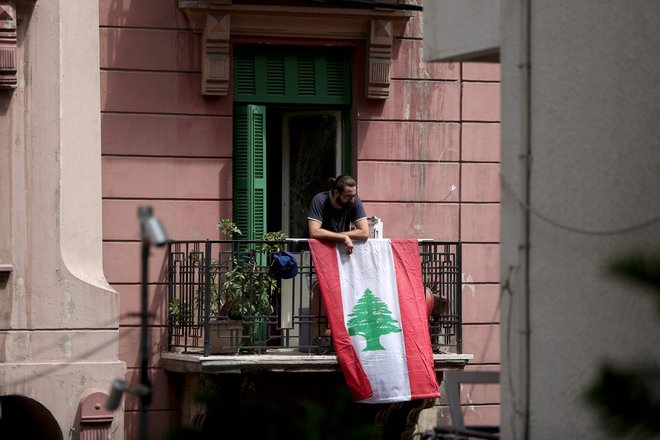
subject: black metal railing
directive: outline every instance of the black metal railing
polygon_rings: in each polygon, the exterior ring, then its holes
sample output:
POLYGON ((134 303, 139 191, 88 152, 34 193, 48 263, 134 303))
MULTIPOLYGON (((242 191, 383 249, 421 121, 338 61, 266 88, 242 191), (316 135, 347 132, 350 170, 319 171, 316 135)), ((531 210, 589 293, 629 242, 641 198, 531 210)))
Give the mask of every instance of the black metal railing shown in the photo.
MULTIPOLYGON (((325 313, 315 283, 315 272, 307 242, 303 239, 288 239, 284 241, 249 241, 240 240, 200 241, 171 241, 168 246, 168 351, 175 352, 214 354, 248 352, 259 353, 283 352, 324 353, 332 350, 325 313), (279 279, 272 274, 270 267, 272 253, 281 250, 289 251, 297 258, 298 274, 290 279, 279 279)), ((457 242, 441 242, 425 240, 419 242, 423 281, 429 312, 429 329, 434 352, 461 353, 461 244, 457 242)))

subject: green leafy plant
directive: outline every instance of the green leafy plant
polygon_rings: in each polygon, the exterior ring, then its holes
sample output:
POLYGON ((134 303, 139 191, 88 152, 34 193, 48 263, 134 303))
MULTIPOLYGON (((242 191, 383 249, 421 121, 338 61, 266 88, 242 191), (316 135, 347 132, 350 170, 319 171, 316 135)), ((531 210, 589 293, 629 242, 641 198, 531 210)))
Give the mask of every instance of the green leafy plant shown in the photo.
POLYGON ((262 240, 268 242, 278 242, 276 243, 263 243, 261 246, 261 251, 266 253, 279 252, 282 250, 283 243, 287 237, 286 233, 281 230, 274 232, 267 232, 262 235, 262 240))
POLYGON ((231 240, 234 235, 242 235, 242 232, 232 220, 228 218, 222 218, 217 225, 217 229, 223 234, 224 234, 227 239, 231 240))
MULTIPOLYGON (((215 272, 219 278, 212 279, 212 310, 231 319, 246 319, 254 324, 248 331, 252 343, 257 344, 265 338, 265 324, 274 310, 272 300, 278 288, 277 280, 273 277, 268 268, 257 264, 257 260, 266 261, 269 254, 273 252, 279 252, 282 248, 286 235, 284 231, 263 233, 261 239, 266 243, 262 243, 258 250, 247 249, 232 257, 230 267, 223 273, 215 272)), ((225 218, 218 223, 218 228, 228 239, 232 239, 235 234, 241 234, 240 230, 231 219, 225 218)))
MULTIPOLYGON (((231 266, 222 276, 222 280, 215 298, 216 304, 220 297, 227 299, 219 308, 219 313, 234 319, 240 319, 248 316, 254 319, 266 318, 273 312, 272 299, 278 288, 277 280, 271 274, 268 269, 256 264, 256 252, 247 251, 245 258, 232 257, 231 266)), ((281 251, 286 234, 283 230, 275 232, 265 232, 261 239, 268 242, 261 245, 260 251, 265 254, 281 251)), ((223 218, 218 223, 218 229, 229 239, 233 238, 234 234, 241 234, 241 231, 231 219, 223 218)))
POLYGON ((240 319, 246 316, 257 317, 266 317, 273 312, 271 301, 272 296, 277 289, 277 282, 268 271, 259 269, 251 257, 242 262, 235 258, 232 262, 232 267, 224 275, 224 280, 220 287, 227 300, 221 314, 226 313, 230 318, 240 319))
MULTIPOLYGON (((256 250, 251 243, 238 244, 233 242, 231 257, 225 251, 220 259, 215 258, 210 261, 209 316, 214 318, 225 317, 225 319, 244 321, 243 336, 248 345, 260 345, 265 341, 268 318, 274 311, 272 300, 279 287, 277 282, 266 265, 256 263, 268 261, 269 254, 282 250, 286 235, 284 231, 263 233, 261 238, 264 242, 256 250)), ((206 299, 205 294, 206 282, 199 282, 193 305, 187 304, 177 297, 168 303, 168 315, 175 325, 191 324, 194 319, 194 309, 199 310, 202 315, 206 299)), ((205 255, 198 251, 190 251, 186 258, 185 265, 192 271, 201 275, 205 269, 205 255)), ((230 241, 237 235, 242 235, 241 231, 231 219, 223 218, 217 223, 217 229, 230 241)))
POLYGON ((184 325, 191 322, 193 318, 193 305, 188 303, 183 302, 181 299, 175 298, 168 305, 168 315, 172 321, 173 325, 184 325))

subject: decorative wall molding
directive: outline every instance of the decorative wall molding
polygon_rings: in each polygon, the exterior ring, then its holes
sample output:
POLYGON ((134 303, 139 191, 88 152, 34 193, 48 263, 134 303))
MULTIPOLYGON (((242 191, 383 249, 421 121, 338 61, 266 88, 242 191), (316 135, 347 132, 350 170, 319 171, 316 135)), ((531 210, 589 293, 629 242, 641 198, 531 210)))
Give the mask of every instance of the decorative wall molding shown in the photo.
POLYGON ((401 34, 406 23, 413 15, 414 11, 382 8, 369 9, 328 7, 300 7, 268 5, 233 4, 231 0, 179 0, 179 7, 185 14, 194 32, 202 33, 202 95, 224 96, 228 94, 231 60, 229 56, 230 38, 237 36, 337 40, 365 40, 367 44, 366 70, 367 74, 365 89, 367 98, 386 99, 389 95, 390 74, 392 62, 392 46, 394 37, 401 34))
POLYGON ((17 85, 17 26, 16 1, 0 1, 0 89, 15 89, 17 85))
POLYGON ((228 94, 231 62, 229 51, 230 29, 230 20, 231 16, 227 14, 206 14, 206 22, 202 37, 202 95, 225 96, 228 94))
POLYGON ((385 99, 389 96, 390 75, 392 62, 392 47, 393 41, 392 22, 388 20, 372 20, 370 28, 367 65, 367 97, 385 99))

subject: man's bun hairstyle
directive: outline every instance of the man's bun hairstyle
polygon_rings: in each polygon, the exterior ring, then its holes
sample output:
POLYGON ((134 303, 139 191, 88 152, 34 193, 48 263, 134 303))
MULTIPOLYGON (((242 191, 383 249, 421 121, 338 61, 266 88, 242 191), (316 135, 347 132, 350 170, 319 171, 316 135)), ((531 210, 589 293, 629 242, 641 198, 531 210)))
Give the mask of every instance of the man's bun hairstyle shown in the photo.
POLYGON ((357 185, 356 181, 351 176, 347 175, 340 175, 335 178, 329 179, 331 186, 331 192, 334 192, 336 189, 341 195, 346 187, 356 187, 357 185))

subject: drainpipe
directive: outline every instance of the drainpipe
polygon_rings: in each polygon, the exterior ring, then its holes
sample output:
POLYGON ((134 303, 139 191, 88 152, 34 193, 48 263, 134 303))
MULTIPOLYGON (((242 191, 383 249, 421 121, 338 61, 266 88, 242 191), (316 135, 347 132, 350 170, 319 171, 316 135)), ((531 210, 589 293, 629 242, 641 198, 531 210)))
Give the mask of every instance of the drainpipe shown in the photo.
POLYGON ((519 240, 521 253, 521 271, 520 286, 518 298, 518 330, 520 339, 518 365, 520 389, 516 398, 516 418, 515 437, 526 440, 530 438, 529 422, 530 418, 530 282, 530 252, 531 162, 532 158, 531 141, 531 65, 531 0, 520 0, 520 16, 521 20, 520 35, 520 59, 519 66, 520 72, 520 149, 519 154, 523 205, 521 222, 522 226, 519 240))

